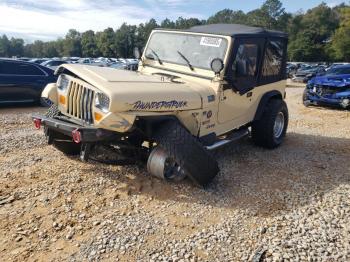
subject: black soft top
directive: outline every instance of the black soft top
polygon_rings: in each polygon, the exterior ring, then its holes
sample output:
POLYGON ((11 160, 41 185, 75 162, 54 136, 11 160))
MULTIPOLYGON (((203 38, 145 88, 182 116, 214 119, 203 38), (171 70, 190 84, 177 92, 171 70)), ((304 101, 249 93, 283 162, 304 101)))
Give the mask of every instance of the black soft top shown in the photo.
POLYGON ((241 37, 257 36, 264 37, 273 37, 288 38, 287 34, 279 31, 267 30, 263 28, 249 26, 237 24, 211 24, 207 25, 195 26, 184 31, 190 32, 210 34, 223 35, 225 36, 236 37, 240 36, 241 37))

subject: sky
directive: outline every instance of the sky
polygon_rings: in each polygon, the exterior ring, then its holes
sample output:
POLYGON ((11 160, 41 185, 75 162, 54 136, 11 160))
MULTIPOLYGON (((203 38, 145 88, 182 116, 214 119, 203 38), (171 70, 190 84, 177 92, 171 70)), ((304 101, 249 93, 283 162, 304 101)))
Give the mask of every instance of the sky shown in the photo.
MULTIPOLYGON (((175 20, 180 16, 185 18, 194 17, 201 19, 206 19, 210 16, 223 9, 227 8, 235 10, 242 10, 247 12, 260 7, 265 0, 156 0, 0 0, 0 35, 5 34, 10 37, 21 37, 27 42, 31 42, 38 39, 45 41, 53 40, 59 37, 64 37, 68 30, 72 28, 82 32, 88 30, 101 31, 108 27, 117 28, 123 23, 134 24, 143 23, 154 17, 158 22, 166 18, 175 20)), ((305 11, 321 3, 322 0, 283 0, 281 1, 288 12, 295 12, 301 9, 305 11)), ((335 6, 345 0, 323 0, 326 3, 330 6, 335 6)))

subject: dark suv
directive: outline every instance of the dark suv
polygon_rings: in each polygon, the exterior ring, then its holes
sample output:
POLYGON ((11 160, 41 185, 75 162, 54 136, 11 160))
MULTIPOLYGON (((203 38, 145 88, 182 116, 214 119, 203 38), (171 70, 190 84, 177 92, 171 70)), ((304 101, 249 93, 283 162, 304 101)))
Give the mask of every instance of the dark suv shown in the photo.
POLYGON ((52 70, 43 66, 33 63, 8 59, 0 59, 0 104, 18 103, 39 102, 46 106, 47 104, 47 100, 42 100, 41 95, 42 91, 48 83, 55 82, 57 78, 52 70))

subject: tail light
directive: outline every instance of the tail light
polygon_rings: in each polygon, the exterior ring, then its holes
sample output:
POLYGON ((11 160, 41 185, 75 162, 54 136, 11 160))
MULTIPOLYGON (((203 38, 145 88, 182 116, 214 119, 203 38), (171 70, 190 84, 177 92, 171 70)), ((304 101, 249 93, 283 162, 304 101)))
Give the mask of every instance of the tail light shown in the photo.
POLYGON ((81 143, 81 137, 82 139, 81 132, 77 129, 76 129, 72 131, 72 137, 74 142, 78 144, 81 143))
POLYGON ((41 120, 39 119, 34 119, 33 122, 34 120, 34 124, 36 129, 40 129, 41 127, 41 120))

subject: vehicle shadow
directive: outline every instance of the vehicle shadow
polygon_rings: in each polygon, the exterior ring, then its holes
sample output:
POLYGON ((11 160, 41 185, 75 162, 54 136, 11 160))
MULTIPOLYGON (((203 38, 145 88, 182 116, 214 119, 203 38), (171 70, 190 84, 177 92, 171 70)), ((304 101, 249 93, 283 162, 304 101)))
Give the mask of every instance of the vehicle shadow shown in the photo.
MULTIPOLYGON (((350 184, 350 139, 326 137, 294 133, 288 133, 285 143, 279 148, 275 150, 267 150, 255 147, 250 140, 246 139, 215 152, 215 156, 218 160, 221 170, 219 174, 207 188, 203 189, 196 187, 189 179, 179 183, 171 183, 148 176, 145 168, 129 167, 123 167, 135 175, 124 176, 114 172, 110 169, 104 167, 103 175, 117 183, 122 183, 126 184, 125 190, 130 194, 142 194, 161 201, 166 199, 180 202, 201 204, 216 207, 232 209, 238 208, 250 211, 253 215, 268 216, 280 211, 287 211, 296 206, 303 206, 321 198, 328 192, 342 184, 350 184)), ((101 165, 96 169, 101 171, 101 165)), ((89 165, 88 169, 96 167, 89 165)))

